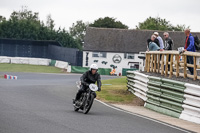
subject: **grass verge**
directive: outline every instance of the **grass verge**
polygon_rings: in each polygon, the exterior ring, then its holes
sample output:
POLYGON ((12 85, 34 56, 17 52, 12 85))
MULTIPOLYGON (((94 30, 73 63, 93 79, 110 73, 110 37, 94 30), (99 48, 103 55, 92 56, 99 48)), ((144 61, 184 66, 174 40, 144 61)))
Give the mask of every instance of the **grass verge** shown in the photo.
POLYGON ((44 73, 65 73, 62 70, 62 69, 51 66, 41 66, 35 65, 19 64, 0 64, 0 72, 29 72, 44 73))
POLYGON ((133 104, 133 102, 136 97, 131 92, 127 91, 127 87, 126 86, 127 82, 126 77, 121 77, 123 78, 112 79, 106 80, 102 80, 102 90, 101 92, 97 92, 97 99, 98 99, 105 102, 109 103, 126 104, 133 104))

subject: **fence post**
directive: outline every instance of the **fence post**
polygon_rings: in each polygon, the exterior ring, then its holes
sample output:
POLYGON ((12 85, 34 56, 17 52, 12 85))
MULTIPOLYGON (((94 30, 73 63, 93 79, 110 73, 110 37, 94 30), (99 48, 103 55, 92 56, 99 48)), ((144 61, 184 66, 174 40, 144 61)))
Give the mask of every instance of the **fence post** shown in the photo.
POLYGON ((153 72, 156 72, 157 60, 157 54, 155 54, 154 57, 154 67, 153 72))
POLYGON ((157 73, 160 73, 160 55, 162 54, 158 54, 158 69, 157 73))
POLYGON ((161 75, 164 75, 164 56, 166 55, 162 54, 161 65, 161 75))
POLYGON ((176 55, 176 77, 180 76, 179 75, 179 55, 176 55))
POLYGON ((184 78, 188 77, 187 76, 187 55, 184 55, 184 78))
POLYGON ((173 54, 171 54, 170 58, 171 56, 170 61, 170 73, 169 77, 171 78, 173 74, 173 54))
POLYGON ((152 53, 151 58, 151 67, 150 72, 153 72, 153 65, 154 55, 152 53))
POLYGON ((194 80, 198 79, 197 78, 197 73, 196 68, 197 70, 196 61, 196 56, 193 57, 194 66, 193 70, 194 74, 194 80))
POLYGON ((145 59, 145 71, 149 70, 148 69, 148 54, 146 52, 145 59))
POLYGON ((168 66, 169 54, 168 55, 167 53, 166 58, 165 71, 165 76, 169 75, 168 74, 168 66))
POLYGON ((152 55, 148 54, 148 63, 147 68, 147 72, 150 72, 150 56, 152 55))

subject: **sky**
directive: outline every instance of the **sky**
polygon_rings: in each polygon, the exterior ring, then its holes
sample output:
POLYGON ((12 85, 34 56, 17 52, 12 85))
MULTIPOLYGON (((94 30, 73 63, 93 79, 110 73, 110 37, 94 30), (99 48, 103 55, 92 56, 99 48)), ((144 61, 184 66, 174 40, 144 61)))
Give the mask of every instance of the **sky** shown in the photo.
POLYGON ((45 22, 48 14, 51 14, 52 19, 55 21, 55 26, 57 30, 58 27, 65 28, 67 31, 72 24, 79 20, 86 22, 92 23, 99 18, 107 17, 112 17, 126 25, 131 29, 135 29, 139 22, 143 22, 149 17, 159 17, 164 18, 172 24, 175 25, 179 24, 189 26, 192 32, 200 32, 200 0, 0 0, 0 14, 8 19, 10 15, 13 11, 20 11, 22 6, 27 6, 29 10, 35 12, 39 12, 39 18, 45 22))

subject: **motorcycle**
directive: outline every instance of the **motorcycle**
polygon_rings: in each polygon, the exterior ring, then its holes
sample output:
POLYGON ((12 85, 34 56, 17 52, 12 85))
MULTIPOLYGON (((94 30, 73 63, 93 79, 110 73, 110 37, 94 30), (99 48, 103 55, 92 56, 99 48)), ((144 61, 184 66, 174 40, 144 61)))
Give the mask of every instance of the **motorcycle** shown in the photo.
MULTIPOLYGON (((91 108, 95 97, 96 97, 96 93, 94 92, 98 91, 98 89, 97 85, 93 84, 90 84, 86 91, 83 93, 82 94, 79 100, 75 101, 74 107, 74 111, 76 111, 76 113, 79 109, 83 110, 83 113, 86 114, 90 111, 91 108)), ((80 84, 82 83, 78 82, 77 81, 77 86, 80 90, 80 84)))

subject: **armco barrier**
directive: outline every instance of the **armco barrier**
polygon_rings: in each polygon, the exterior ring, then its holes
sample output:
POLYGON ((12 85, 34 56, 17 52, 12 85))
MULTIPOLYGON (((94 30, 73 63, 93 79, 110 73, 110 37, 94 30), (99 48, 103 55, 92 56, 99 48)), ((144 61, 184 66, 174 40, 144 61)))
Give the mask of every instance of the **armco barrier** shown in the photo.
POLYGON ((129 91, 130 91, 137 96, 145 101, 145 107, 152 110, 168 115, 174 117, 186 120, 200 124, 200 86, 190 84, 176 81, 162 78, 149 76, 141 73, 132 71, 128 71, 127 74, 127 86, 129 91))

